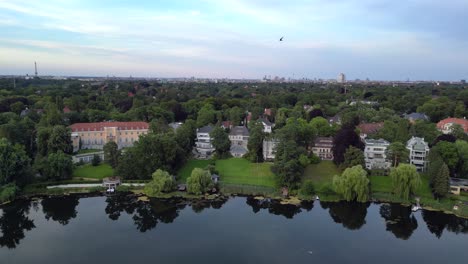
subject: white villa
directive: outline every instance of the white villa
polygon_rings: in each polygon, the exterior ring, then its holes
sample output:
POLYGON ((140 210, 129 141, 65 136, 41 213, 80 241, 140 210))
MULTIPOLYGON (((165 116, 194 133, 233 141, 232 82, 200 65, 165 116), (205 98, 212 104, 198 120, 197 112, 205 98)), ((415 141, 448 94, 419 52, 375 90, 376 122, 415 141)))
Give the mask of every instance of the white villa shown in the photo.
POLYGON ((409 158, 410 164, 412 164, 416 166, 418 172, 423 172, 426 170, 428 161, 427 157, 429 153, 429 148, 428 143, 424 141, 424 138, 414 137, 412 137, 407 143, 406 147, 409 151, 409 158))
POLYGON ((210 156, 214 151, 215 150, 211 142, 212 140, 210 136, 210 134, 213 129, 213 127, 208 125, 198 129, 197 130, 196 149, 199 154, 204 157, 210 156))
POLYGON ((390 163, 387 159, 386 154, 386 150, 390 143, 382 138, 377 140, 373 139, 367 139, 364 141, 365 145, 364 155, 365 157, 365 164, 367 169, 387 169, 390 167, 390 163))

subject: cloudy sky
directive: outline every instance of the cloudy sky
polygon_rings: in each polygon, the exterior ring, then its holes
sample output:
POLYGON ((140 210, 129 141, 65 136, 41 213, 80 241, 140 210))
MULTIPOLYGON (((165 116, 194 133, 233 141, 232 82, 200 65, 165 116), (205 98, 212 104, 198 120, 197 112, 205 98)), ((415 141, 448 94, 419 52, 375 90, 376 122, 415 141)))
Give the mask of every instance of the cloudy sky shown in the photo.
POLYGON ((468 0, 250 0, 166 0, 129 1, 123 0, 0 0, 0 74, 32 74, 34 61, 38 62, 39 74, 49 75, 128 76, 177 77, 181 76, 210 77, 260 78, 266 75, 274 75, 297 78, 335 78, 341 72, 346 73, 348 79, 401 80, 453 80, 468 79, 468 0), (285 36, 283 42, 278 41, 281 36, 285 36))

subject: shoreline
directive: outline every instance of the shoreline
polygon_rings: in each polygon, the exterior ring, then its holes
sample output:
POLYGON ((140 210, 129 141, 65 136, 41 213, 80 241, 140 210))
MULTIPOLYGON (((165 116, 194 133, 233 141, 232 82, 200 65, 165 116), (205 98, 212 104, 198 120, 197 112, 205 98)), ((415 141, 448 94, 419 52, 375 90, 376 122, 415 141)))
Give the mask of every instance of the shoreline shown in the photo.
MULTIPOLYGON (((238 196, 245 197, 253 197, 256 199, 270 199, 279 201, 282 204, 288 204, 298 206, 303 202, 315 200, 313 195, 311 198, 299 195, 291 195, 287 197, 282 197, 278 195, 243 193, 222 193, 198 195, 192 195, 185 192, 179 192, 165 193, 161 195, 152 197, 145 195, 142 188, 134 188, 121 193, 130 193, 138 197, 139 201, 147 202, 150 198, 157 199, 163 199, 180 198, 190 200, 214 200, 221 197, 234 197, 238 196)), ((8 201, 0 204, 2 206, 20 199, 40 199, 50 197, 56 197, 73 195, 84 196, 82 197, 106 196, 105 192, 94 189, 93 190, 84 188, 78 189, 66 189, 54 188, 53 191, 39 192, 34 192, 20 195, 12 201, 8 201)), ((437 211, 457 216, 458 217, 468 219, 468 213, 464 215, 463 210, 455 211, 453 210, 453 206, 449 209, 446 205, 442 204, 435 200, 433 204, 427 202, 421 201, 421 208, 430 211, 437 211), (438 203, 439 208, 434 207, 434 203, 438 203)), ((409 201, 403 201, 399 198, 393 196, 389 196, 386 198, 380 197, 376 197, 372 193, 371 198, 368 202, 373 203, 390 203, 399 204, 405 206, 410 206, 414 204, 409 201)), ((335 196, 330 196, 318 193, 317 195, 320 197, 319 201, 328 202, 342 202, 346 201, 335 196)))

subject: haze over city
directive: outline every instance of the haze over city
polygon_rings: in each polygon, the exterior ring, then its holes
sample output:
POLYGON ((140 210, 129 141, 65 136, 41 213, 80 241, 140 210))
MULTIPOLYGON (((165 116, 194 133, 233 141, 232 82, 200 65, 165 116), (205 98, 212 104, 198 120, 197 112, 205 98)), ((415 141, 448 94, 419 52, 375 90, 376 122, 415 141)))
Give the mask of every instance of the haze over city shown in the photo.
POLYGON ((34 60, 40 65, 40 75, 123 76, 148 76, 169 77, 188 76, 216 78, 224 77, 237 78, 261 78, 267 74, 297 78, 335 78, 341 72, 346 73, 347 79, 402 80, 458 80, 468 78, 468 28, 465 23, 468 0, 439 1, 415 0, 407 1, 335 0, 295 1, 261 0, 249 1, 245 0, 161 1, 140 1, 137 6, 133 1, 50 1, 0 0, 0 74, 34 74, 34 60), (284 41, 278 41, 284 35, 284 41))

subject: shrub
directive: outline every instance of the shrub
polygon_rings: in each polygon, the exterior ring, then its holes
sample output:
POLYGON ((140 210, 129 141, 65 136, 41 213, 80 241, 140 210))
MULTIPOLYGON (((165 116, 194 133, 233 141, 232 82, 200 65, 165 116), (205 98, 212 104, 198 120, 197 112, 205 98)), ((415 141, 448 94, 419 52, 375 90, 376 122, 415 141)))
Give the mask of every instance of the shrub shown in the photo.
POLYGON ((12 183, 0 187, 0 201, 1 203, 13 200, 16 196, 18 189, 16 185, 12 183))
POLYGON ((312 181, 305 181, 302 185, 300 190, 300 194, 305 195, 313 195, 315 193, 315 189, 312 181))
POLYGON ((92 165, 93 166, 97 166, 101 163, 101 159, 99 155, 95 154, 94 156, 93 154, 92 165))

